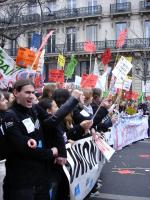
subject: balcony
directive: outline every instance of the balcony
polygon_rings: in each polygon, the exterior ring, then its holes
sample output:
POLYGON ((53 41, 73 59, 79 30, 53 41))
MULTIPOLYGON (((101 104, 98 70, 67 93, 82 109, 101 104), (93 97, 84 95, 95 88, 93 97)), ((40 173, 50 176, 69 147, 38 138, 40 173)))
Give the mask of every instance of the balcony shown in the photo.
POLYGON ((139 8, 140 8, 139 12, 142 14, 146 13, 150 13, 150 1, 140 1, 139 4, 139 8))
POLYGON ((110 14, 112 17, 115 16, 126 15, 130 16, 131 12, 131 2, 124 2, 126 3, 122 3, 112 4, 110 6, 110 14))
MULTIPOLYGON (((63 51, 64 54, 67 55, 73 54, 80 55, 88 54, 84 52, 84 42, 79 42, 81 43, 76 43, 72 44, 72 43, 66 45, 62 44, 57 44, 54 49, 54 46, 51 51, 48 51, 48 49, 46 49, 46 57, 51 57, 59 55, 57 54, 63 51)), ((136 38, 134 39, 127 39, 125 42, 124 46, 120 49, 119 48, 119 52, 129 52, 134 51, 132 52, 139 51, 150 51, 150 38, 136 38)), ((96 41, 94 42, 96 46, 96 53, 103 53, 105 48, 107 47, 108 48, 110 48, 112 53, 117 53, 118 51, 118 49, 116 49, 116 40, 107 40, 107 42, 103 41, 96 41), (105 45, 106 43, 106 47, 105 46, 105 45)), ((16 49, 5 49, 7 53, 11 56, 16 56, 16 49)))
MULTIPOLYGON (((52 12, 44 12, 42 18, 42 22, 45 23, 52 23, 61 21, 61 22, 65 20, 65 21, 70 20, 77 20, 86 18, 90 18, 101 17, 102 12, 102 8, 101 5, 97 5, 97 6, 84 7, 71 9, 65 9, 52 12)), ((5 21, 10 24, 9 27, 14 26, 16 26, 20 24, 22 25, 26 25, 35 24, 40 22, 41 18, 40 14, 36 13, 36 14, 23 15, 15 17, 16 18, 10 19, 2 19, 1 17, 0 22, 5 21)), ((2 29, 3 28, 2 23, 0 25, 2 29)))
POLYGON ((73 20, 81 19, 86 18, 92 18, 101 16, 102 12, 102 8, 101 5, 96 5, 98 6, 85 7, 70 9, 65 9, 57 11, 55 11, 51 13, 44 13, 43 19, 45 23, 47 20, 48 22, 53 21, 61 21, 65 20, 65 21, 70 19, 73 20))

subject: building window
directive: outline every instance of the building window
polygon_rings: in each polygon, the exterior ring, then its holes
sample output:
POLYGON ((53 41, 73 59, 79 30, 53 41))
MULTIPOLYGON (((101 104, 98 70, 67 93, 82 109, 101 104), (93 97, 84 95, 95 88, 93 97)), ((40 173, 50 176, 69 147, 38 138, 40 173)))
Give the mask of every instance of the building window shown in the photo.
POLYGON ((75 51, 75 47, 76 37, 76 28, 75 27, 71 27, 66 29, 66 33, 67 35, 66 34, 67 44, 67 51, 75 51))
POLYGON ((80 76, 82 76, 82 74, 88 74, 89 73, 90 61, 81 61, 80 64, 80 76))
POLYGON ((123 3, 127 2, 125 1, 127 0, 116 0, 116 10, 119 11, 124 11, 126 8, 123 3))
MULTIPOLYGON (((11 40, 10 43, 10 50, 11 48, 10 56, 16 56, 17 48, 17 39, 15 40, 11 40)), ((12 34, 12 39, 14 37, 12 34)))
POLYGON ((96 12, 97 10, 97 1, 95 0, 89 0, 88 3, 88 13, 90 14, 91 12, 91 14, 96 12))
POLYGON ((127 1, 125 0, 116 0, 116 3, 125 3, 127 1))
MULTIPOLYGON (((56 41, 56 36, 55 31, 49 39, 48 38, 47 47, 47 53, 55 53, 56 41)), ((51 30, 46 31, 48 32, 51 30)))
POLYGON ((150 21, 145 21, 145 29, 144 34, 145 32, 145 38, 150 38, 150 21))
POLYGON ((49 10, 50 13, 51 15, 52 13, 57 10, 56 2, 55 1, 52 1, 52 2, 47 2, 47 6, 46 6, 46 13, 49 10), (47 9, 49 9, 47 10, 47 9))
POLYGON ((34 32, 28 32, 28 39, 27 37, 28 41, 28 48, 31 48, 32 43, 32 39, 33 35, 34 32))
POLYGON ((38 7, 36 0, 32 0, 28 1, 28 14, 33 14, 37 13, 37 5, 38 7))
POLYGON ((67 5, 68 9, 71 9, 76 8, 76 0, 67 0, 67 3, 68 7, 67 5))
POLYGON ((97 41, 97 25, 90 25, 86 27, 86 40, 89 41, 97 41))
POLYGON ((125 22, 119 22, 121 23, 116 23, 116 40, 118 37, 120 32, 127 28, 127 23, 125 22))
POLYGON ((19 12, 19 8, 18 5, 14 4, 15 5, 10 5, 9 8, 9 10, 12 12, 8 14, 13 15, 15 15, 13 14, 17 15, 15 14, 19 12))

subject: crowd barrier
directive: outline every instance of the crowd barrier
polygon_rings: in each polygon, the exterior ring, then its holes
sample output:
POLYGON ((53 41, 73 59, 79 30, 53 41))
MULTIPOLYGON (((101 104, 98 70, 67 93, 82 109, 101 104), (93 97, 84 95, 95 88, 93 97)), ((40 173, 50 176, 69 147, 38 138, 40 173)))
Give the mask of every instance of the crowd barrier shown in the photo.
MULTIPOLYGON (((66 144, 67 152, 67 165, 63 166, 64 170, 69 182, 70 188, 70 200, 83 200, 90 192, 96 183, 100 175, 100 173, 105 162, 105 157, 111 157, 114 152, 113 149, 110 148, 101 141, 99 140, 95 143, 92 138, 93 137, 89 137, 84 139, 76 141, 74 144, 66 144)), ((147 132, 148 128, 148 117, 140 115, 141 114, 137 114, 132 116, 120 116, 120 117, 117 123, 113 125, 110 132, 105 133, 105 139, 108 144, 113 146, 114 150, 119 150, 128 145, 134 142, 149 137, 147 132)))

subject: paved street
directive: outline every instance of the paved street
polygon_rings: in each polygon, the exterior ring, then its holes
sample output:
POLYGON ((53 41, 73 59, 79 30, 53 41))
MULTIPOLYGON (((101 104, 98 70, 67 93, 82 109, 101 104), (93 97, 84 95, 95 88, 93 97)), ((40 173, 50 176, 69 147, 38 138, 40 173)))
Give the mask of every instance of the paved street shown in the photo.
POLYGON ((87 199, 90 200, 149 200, 150 198, 150 141, 146 140, 148 141, 141 141, 126 147, 122 150, 115 153, 110 162, 106 164, 105 165, 102 171, 101 175, 102 185, 100 189, 100 193, 90 198, 87 199))
MULTIPOLYGON (((100 193, 99 194, 89 198, 86 199, 89 200, 149 200, 150 198, 150 141, 141 141, 126 147, 122 150, 115 153, 110 162, 106 163, 104 167, 101 174, 102 186, 100 189, 100 193)), ((5 171, 4 163, 0 163, 0 186, 2 186, 2 182, 5 171)), ((0 188, 0 200, 2 200, 2 191, 0 188)))

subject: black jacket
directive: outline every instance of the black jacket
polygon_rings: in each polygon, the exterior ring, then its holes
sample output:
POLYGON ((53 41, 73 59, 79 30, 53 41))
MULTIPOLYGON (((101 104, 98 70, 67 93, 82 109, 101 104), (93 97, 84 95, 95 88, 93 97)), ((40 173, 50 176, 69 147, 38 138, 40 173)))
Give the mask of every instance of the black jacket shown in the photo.
POLYGON ((4 131, 3 126, 3 119, 5 115, 5 114, 6 113, 1 111, 0 114, 0 160, 6 159, 8 152, 9 148, 8 150, 7 145, 4 131))
POLYGON ((34 139, 41 145, 43 145, 43 140, 41 126, 38 119, 36 115, 36 111, 33 109, 29 109, 22 106, 16 103, 15 102, 11 109, 5 115, 4 125, 5 131, 5 137, 11 153, 8 156, 6 162, 6 181, 8 185, 12 188, 30 188, 36 185, 41 184, 45 184, 46 179, 45 160, 53 161, 53 155, 51 149, 44 149, 44 146, 35 148, 37 149, 32 149, 28 147, 27 142, 30 138, 34 139), (25 123, 27 126, 27 122, 24 120, 30 120, 30 123, 34 125, 35 130, 29 129, 31 130, 27 130, 25 123))
MULTIPOLYGON (((10 149, 11 149, 11 153, 8 157, 6 163, 6 182, 13 188, 30 188, 37 185, 45 184, 47 180, 46 181, 47 176, 47 172, 46 168, 47 164, 45 161, 53 162, 53 156, 52 152, 50 148, 46 149, 45 146, 49 147, 44 143, 43 132, 41 123, 45 124, 48 127, 56 126, 67 112, 74 106, 79 102, 76 99, 72 97, 67 104, 58 111, 55 116, 49 116, 38 107, 34 107, 31 109, 26 108, 16 103, 12 107, 8 112, 6 112, 4 125, 6 134, 6 139, 10 149), (39 145, 36 149, 32 149, 27 146, 27 142, 29 138, 35 139, 39 145), (34 125, 35 130, 32 130, 31 126, 27 126, 27 124, 30 125, 30 123, 34 125), (68 108, 65 111, 64 108, 68 108), (15 179, 15 184, 14 182, 15 179)), ((50 134, 51 130, 47 132, 50 134)))
MULTIPOLYGON (((70 97, 58 110, 55 114, 56 115, 48 115, 46 114, 44 118, 44 112, 42 117, 42 114, 41 116, 42 111, 39 110, 39 118, 41 118, 41 121, 45 120, 44 121, 42 124, 44 132, 44 141, 46 148, 56 147, 58 148, 59 156, 62 157, 67 157, 64 138, 63 136, 64 128, 62 127, 62 123, 66 115, 71 112, 78 102, 74 97, 70 97)), ((38 105, 38 109, 40 109, 38 105)))

